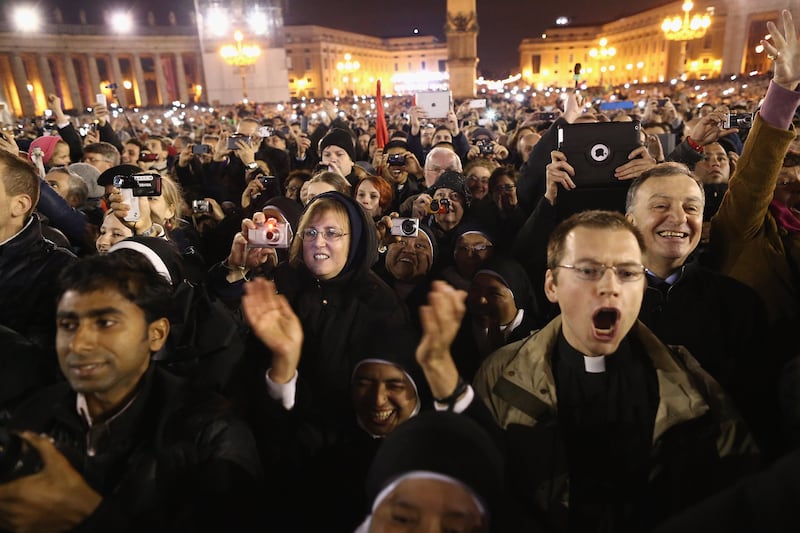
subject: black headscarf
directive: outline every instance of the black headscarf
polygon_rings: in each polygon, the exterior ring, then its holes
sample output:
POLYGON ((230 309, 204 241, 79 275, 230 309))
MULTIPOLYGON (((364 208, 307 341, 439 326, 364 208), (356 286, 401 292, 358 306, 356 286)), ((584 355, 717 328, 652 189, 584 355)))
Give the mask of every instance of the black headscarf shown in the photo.
POLYGON ((368 500, 371 504, 383 489, 398 478, 410 472, 425 471, 445 475, 466 485, 481 502, 490 515, 502 499, 503 475, 503 461, 502 456, 493 441, 481 426, 470 418, 460 414, 433 411, 423 413, 402 424, 386 438, 375 457, 369 472, 366 485, 368 500))
POLYGON ((534 294, 532 285, 529 277, 523 267, 516 261, 500 256, 495 256, 487 261, 475 274, 486 273, 493 276, 501 281, 512 292, 517 309, 524 309, 528 311, 534 311, 534 294))

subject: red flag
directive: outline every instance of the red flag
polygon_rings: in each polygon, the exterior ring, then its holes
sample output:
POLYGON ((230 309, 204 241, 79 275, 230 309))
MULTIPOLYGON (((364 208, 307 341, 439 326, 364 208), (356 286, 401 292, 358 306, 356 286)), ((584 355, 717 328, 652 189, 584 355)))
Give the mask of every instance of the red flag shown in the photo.
POLYGON ((382 149, 388 142, 388 130, 385 118, 384 109, 382 101, 381 88, 381 81, 377 79, 376 98, 376 147, 382 149))

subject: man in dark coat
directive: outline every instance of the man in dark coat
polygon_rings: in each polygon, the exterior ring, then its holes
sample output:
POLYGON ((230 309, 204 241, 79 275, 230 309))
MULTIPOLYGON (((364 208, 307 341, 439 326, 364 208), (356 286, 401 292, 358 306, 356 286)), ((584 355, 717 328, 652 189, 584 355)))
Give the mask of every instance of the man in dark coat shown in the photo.
POLYGON ((168 283, 139 253, 121 251, 87 259, 65 269, 62 278, 63 289, 57 308, 57 347, 59 364, 67 381, 42 391, 16 410, 10 424, 42 458, 38 471, 0 484, 0 529, 14 531, 197 531, 246 530, 256 517, 261 471, 251 430, 230 415, 224 402, 216 396, 194 392, 185 382, 150 364, 150 357, 165 344, 170 330, 169 320, 164 317, 172 292, 168 283))
POLYGON ((770 402, 778 367, 778 358, 771 360, 767 352, 755 362, 752 354, 762 353, 766 341, 767 313, 761 298, 750 288, 738 281, 702 267, 690 258, 697 248, 701 237, 704 206, 704 192, 702 186, 687 168, 673 164, 663 164, 645 172, 630 185, 627 202, 627 218, 642 232, 646 245, 643 262, 647 270, 647 286, 639 317, 664 343, 685 346, 698 361, 731 395, 765 445, 776 433, 776 399, 770 402))
POLYGON ((40 191, 40 180, 29 163, 5 151, 0 151, 0 325, 13 329, 47 351, 53 351, 56 280, 61 269, 76 258, 71 252, 43 238, 39 218, 33 211, 38 202, 40 191))
POLYGON ((552 531, 646 531, 662 517, 704 497, 744 472, 756 458, 754 445, 718 384, 705 373, 685 349, 665 346, 638 318, 645 287, 644 240, 635 228, 617 212, 589 211, 570 217, 554 230, 548 247, 545 292, 550 301, 559 305, 562 314, 525 340, 502 347, 487 358, 474 379, 475 391, 507 434, 511 486, 526 512, 549 523, 552 531))

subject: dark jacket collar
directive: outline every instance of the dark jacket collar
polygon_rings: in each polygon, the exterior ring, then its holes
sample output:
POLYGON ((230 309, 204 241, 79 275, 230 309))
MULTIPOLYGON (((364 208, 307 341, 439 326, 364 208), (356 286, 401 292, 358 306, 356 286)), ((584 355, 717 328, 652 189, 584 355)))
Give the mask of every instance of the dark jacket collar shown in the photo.
POLYGON ((36 214, 32 214, 21 231, 0 247, 0 257, 13 257, 29 253, 32 248, 39 248, 45 243, 42 235, 40 220, 36 214))

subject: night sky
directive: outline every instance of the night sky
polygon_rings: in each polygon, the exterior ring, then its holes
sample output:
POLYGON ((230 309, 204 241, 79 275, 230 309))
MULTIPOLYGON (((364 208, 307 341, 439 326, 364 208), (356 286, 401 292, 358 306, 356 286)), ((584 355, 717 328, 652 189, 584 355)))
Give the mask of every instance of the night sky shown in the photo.
MULTIPOLYGON (((523 38, 541 35, 544 29, 554 26, 556 18, 563 15, 571 18, 574 25, 587 25, 609 21, 669 2, 664 0, 641 0, 637 2, 606 2, 595 0, 546 1, 542 0, 476 0, 480 30, 478 38, 479 72, 492 80, 518 71, 519 59, 518 47, 523 38)), ((396 36, 409 35, 416 26, 422 34, 432 34, 444 39, 443 28, 445 20, 446 0, 365 1, 361 0, 289 0, 289 11, 285 19, 287 24, 313 23, 382 36, 396 36)))
MULTIPOLYGON (((540 35, 544 29, 553 26, 556 18, 563 15, 571 18, 574 25, 586 25, 609 21, 669 2, 665 0, 641 0, 637 2, 605 2, 594 0, 547 1, 543 0, 477 0, 479 26, 478 49, 480 59, 479 72, 489 78, 496 78, 517 72, 519 63, 518 46, 523 38, 540 35)), ((284 15, 285 24, 315 24, 384 37, 411 35, 415 27, 424 35, 435 35, 443 40, 446 0, 278 0, 288 7, 284 15)), ((146 20, 146 11, 153 10, 160 22, 166 20, 166 11, 175 10, 180 24, 188 21, 188 13, 194 9, 194 0, 39 0, 38 5, 46 9, 50 6, 59 6, 64 13, 65 22, 74 22, 79 8, 87 9, 90 23, 102 20, 102 10, 122 6, 132 7, 140 21, 146 20)), ((5 0, 3 7, 8 10, 17 0, 5 0)))

